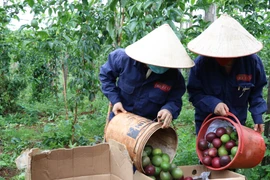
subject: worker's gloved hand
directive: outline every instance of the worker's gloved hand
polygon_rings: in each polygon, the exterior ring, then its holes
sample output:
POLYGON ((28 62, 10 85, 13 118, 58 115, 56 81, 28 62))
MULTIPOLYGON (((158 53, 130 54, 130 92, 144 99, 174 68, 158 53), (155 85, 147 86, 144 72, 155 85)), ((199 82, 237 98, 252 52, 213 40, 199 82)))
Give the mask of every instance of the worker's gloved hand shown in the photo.
POLYGON ((255 124, 254 126, 254 130, 257 132, 261 133, 261 135, 264 131, 264 124, 255 124))
POLYGON ((127 112, 123 107, 121 102, 118 102, 113 105, 113 109, 112 110, 115 115, 117 115, 117 114, 122 112, 125 113, 127 112))
POLYGON ((218 103, 216 107, 215 106, 214 114, 222 116, 227 116, 227 114, 229 111, 229 110, 228 106, 224 103, 218 103))
POLYGON ((171 121, 172 123, 172 118, 173 118, 171 113, 170 111, 166 109, 163 109, 159 111, 157 115, 158 122, 163 123, 162 128, 166 128, 170 127, 171 121))

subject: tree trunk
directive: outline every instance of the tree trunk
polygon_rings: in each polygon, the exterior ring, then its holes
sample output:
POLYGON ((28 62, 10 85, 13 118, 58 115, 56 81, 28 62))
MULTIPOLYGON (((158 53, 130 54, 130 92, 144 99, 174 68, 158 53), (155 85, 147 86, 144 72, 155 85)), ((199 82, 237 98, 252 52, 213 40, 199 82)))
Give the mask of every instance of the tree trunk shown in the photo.
POLYGON ((204 17, 205 21, 209 21, 213 22, 217 19, 216 12, 217 8, 216 4, 211 4, 209 8, 205 13, 205 19, 204 17))
POLYGON ((63 92, 65 104, 66 114, 66 121, 68 118, 68 109, 67 94, 67 80, 68 70, 67 63, 66 65, 64 58, 62 61, 62 66, 63 82, 63 92))
POLYGON ((119 20, 119 24, 117 28, 117 44, 119 48, 121 46, 122 38, 122 31, 125 18, 125 8, 122 6, 121 1, 119 1, 120 5, 120 13, 119 20))
POLYGON ((78 115, 78 104, 79 103, 75 102, 75 110, 74 119, 72 125, 71 129, 72 127, 72 135, 71 140, 74 145, 75 142, 75 129, 76 131, 75 126, 76 125, 78 118, 77 119, 78 115))
MULTIPOLYGON (((267 117, 266 115, 266 121, 269 121, 267 122, 265 122, 265 127, 264 136, 267 138, 265 139, 269 139, 270 137, 270 120, 269 122, 270 117, 269 118, 270 114, 270 85, 268 85, 267 101, 267 106, 268 108, 266 113, 267 117)), ((262 162, 262 165, 269 165, 270 163, 270 158, 269 156, 265 156, 262 162)), ((267 147, 267 149, 270 149, 270 144, 268 144, 267 147)), ((269 76, 268 83, 269 84, 270 82, 270 78, 269 76)))

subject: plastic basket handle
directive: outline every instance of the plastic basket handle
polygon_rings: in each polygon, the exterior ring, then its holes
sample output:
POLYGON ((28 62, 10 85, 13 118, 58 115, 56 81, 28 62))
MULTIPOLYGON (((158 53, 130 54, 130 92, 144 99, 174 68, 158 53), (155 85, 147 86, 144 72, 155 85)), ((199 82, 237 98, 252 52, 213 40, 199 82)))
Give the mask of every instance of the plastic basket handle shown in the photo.
MULTIPOLYGON (((230 112, 226 113, 229 115, 227 116, 230 116, 234 118, 235 121, 236 119, 236 122, 240 125, 241 125, 240 121, 238 119, 235 115, 230 112)), ((242 128, 241 127, 241 129, 242 129, 242 128)))
MULTIPOLYGON (((228 115, 229 116, 233 117, 235 121, 239 124, 240 134, 240 136, 238 134, 238 139, 239 137, 243 136, 243 129, 241 124, 237 117, 233 114, 229 112, 227 113, 228 115)), ((243 151, 243 144, 241 140, 240 150, 239 148, 241 154, 243 151)), ((225 117, 225 119, 230 119, 227 117, 225 117)))
MULTIPOLYGON (((219 117, 223 118, 227 116, 214 115, 216 114, 211 113, 204 119, 203 123, 204 123, 209 120, 212 119, 212 115, 214 117, 219 117)), ((233 118, 237 123, 241 125, 240 121, 238 119, 235 115, 230 112, 227 112, 227 115, 231 117, 233 117, 233 118)))

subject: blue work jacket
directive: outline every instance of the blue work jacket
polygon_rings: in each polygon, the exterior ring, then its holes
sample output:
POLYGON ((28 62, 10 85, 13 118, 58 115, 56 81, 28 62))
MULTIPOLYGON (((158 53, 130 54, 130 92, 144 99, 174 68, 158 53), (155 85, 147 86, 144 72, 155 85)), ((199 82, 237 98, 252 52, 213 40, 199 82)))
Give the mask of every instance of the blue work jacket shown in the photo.
POLYGON ((234 114, 243 125, 245 125, 248 110, 250 111, 255 124, 263 124, 262 114, 267 111, 267 106, 262 94, 263 87, 267 84, 266 76, 263 65, 259 57, 255 54, 243 57, 236 58, 230 73, 226 73, 225 68, 219 65, 217 61, 214 58, 202 56, 198 56, 195 61, 195 66, 191 69, 188 81, 187 88, 189 95, 189 99, 195 108, 195 112, 196 132, 198 132, 204 119, 211 113, 214 113, 214 110, 217 104, 221 102, 225 103, 228 107, 230 112, 234 114))
MULTIPOLYGON (((178 69, 170 69, 163 74, 157 74, 152 72, 150 76, 146 78, 148 67, 144 64, 131 58, 126 54, 124 49, 117 49, 109 54, 107 62, 101 66, 99 76, 102 87, 102 91, 112 104, 113 105, 118 102, 122 103, 125 110, 149 119, 155 119, 159 110, 166 109, 170 111, 174 119, 178 118, 182 105, 182 95, 185 93, 186 89, 184 78, 178 69)), ((110 117, 111 119, 113 116, 113 112, 110 117)))

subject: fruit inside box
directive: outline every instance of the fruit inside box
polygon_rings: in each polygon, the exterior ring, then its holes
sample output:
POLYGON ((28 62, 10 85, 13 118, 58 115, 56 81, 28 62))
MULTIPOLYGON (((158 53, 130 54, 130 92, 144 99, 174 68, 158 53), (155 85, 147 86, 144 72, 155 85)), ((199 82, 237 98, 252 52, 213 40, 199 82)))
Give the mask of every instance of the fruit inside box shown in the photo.
POLYGON ((184 174, 181 168, 176 165, 177 164, 172 163, 171 164, 172 160, 169 155, 161 150, 160 148, 156 147, 152 147, 151 145, 147 144, 146 144, 144 148, 143 154, 142 157, 142 166, 145 174, 153 179, 162 180, 168 180, 172 179, 177 180, 191 180, 194 178, 190 177, 184 177, 184 174))

